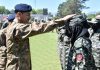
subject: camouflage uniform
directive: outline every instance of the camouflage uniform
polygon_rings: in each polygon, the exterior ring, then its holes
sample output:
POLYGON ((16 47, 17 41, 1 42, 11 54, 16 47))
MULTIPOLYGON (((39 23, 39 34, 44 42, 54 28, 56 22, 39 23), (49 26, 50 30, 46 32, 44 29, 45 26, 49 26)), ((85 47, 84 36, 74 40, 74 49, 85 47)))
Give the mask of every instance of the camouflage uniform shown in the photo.
POLYGON ((57 24, 53 22, 49 22, 46 24, 41 24, 43 23, 39 24, 33 23, 32 24, 28 23, 25 24, 16 22, 15 20, 11 25, 10 24, 8 28, 7 29, 6 39, 7 37, 6 41, 7 45, 7 59, 6 70, 29 70, 33 69, 31 67, 31 57, 30 52, 29 41, 29 37, 39 34, 47 32, 53 30, 55 28, 55 24, 57 24))
POLYGON ((61 26, 63 27, 59 27, 58 30, 58 51, 60 59, 62 70, 63 70, 67 69, 67 65, 68 61, 67 62, 68 58, 68 54, 70 49, 70 44, 71 46, 70 42, 70 38, 65 34, 66 32, 65 26, 61 26))
POLYGON ((98 70, 100 70, 100 29, 97 30, 97 31, 93 33, 92 38, 91 36, 92 45, 93 49, 92 47, 93 53, 93 54, 95 61, 95 65, 97 66, 98 70))
POLYGON ((6 52, 6 42, 5 29, 1 29, 3 30, 0 30, 0 70, 5 70, 7 58, 5 57, 7 57, 6 52))
POLYGON ((89 28, 88 31, 90 35, 89 37, 90 39, 93 33, 94 32, 92 28, 89 28))
MULTIPOLYGON (((75 52, 72 52, 73 50, 71 49, 70 38, 65 36, 63 36, 65 32, 60 34, 59 33, 58 40, 58 46, 59 50, 58 48, 59 51, 60 59, 62 70, 75 70, 73 69, 78 70, 88 70, 86 69, 91 70, 89 69, 94 70, 96 70, 94 62, 94 59, 93 59, 90 60, 89 56, 92 56, 91 52, 92 54, 91 48, 92 48, 90 40, 87 38, 88 39, 84 38, 81 37, 75 41, 74 46, 76 49, 79 48, 81 49, 76 50, 73 51, 76 51, 76 53, 75 52), (79 53, 83 53, 81 54, 87 55, 83 57, 85 58, 86 56, 86 59, 84 59, 81 63, 80 61, 80 65, 78 66, 75 64, 79 64, 75 62, 76 59, 75 58, 76 54, 78 54, 79 53), (89 52, 89 55, 86 51, 86 54, 85 52, 82 48, 83 46, 87 48, 89 52), (62 40, 67 40, 65 41, 60 41, 62 40), (66 38, 66 39, 63 38, 67 37, 66 38)), ((62 30, 61 32, 63 32, 62 30)))
MULTIPOLYGON (((91 46, 91 41, 88 38, 82 37, 79 38, 75 41, 75 43, 74 43, 74 49, 75 49, 75 52, 73 53, 71 52, 73 54, 72 61, 73 64, 72 64, 72 70, 76 69, 75 70, 96 70, 95 63, 92 55, 92 46, 91 46), (78 59, 79 57, 77 57, 77 55, 81 54, 83 58, 81 60, 78 59), (74 62, 73 61, 74 61, 74 62)), ((70 55, 69 55, 70 56, 70 55)), ((80 57, 81 58, 81 57, 80 57)), ((71 65, 70 65, 71 66, 71 65)), ((70 69, 69 69, 70 70, 70 69)))
POLYGON ((96 70, 95 64, 94 63, 94 59, 93 59, 91 47, 92 47, 91 45, 91 41, 89 39, 89 35, 88 30, 87 28, 89 27, 87 23, 87 21, 85 17, 81 15, 78 15, 74 17, 73 16, 72 20, 68 21, 70 22, 65 22, 65 26, 58 30, 59 31, 58 34, 59 34, 58 37, 58 45, 60 54, 60 58, 61 62, 62 70, 96 70), (81 60, 81 61, 79 60, 80 58, 81 60))

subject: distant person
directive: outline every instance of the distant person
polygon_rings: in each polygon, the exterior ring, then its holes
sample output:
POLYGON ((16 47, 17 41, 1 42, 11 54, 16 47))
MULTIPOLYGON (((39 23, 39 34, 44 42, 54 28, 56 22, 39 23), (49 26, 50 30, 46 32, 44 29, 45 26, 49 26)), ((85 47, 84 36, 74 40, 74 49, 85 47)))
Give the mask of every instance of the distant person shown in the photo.
POLYGON ((93 56, 95 60, 95 64, 97 68, 97 70, 100 70, 100 15, 97 15, 95 18, 95 22, 92 27, 93 31, 92 36, 90 38, 92 42, 92 46, 93 56))
POLYGON ((6 66, 7 57, 6 50, 7 52, 6 42, 5 29, 1 29, 0 32, 0 70, 5 70, 6 66))
POLYGON ((1 29, 5 28, 10 24, 12 23, 15 18, 15 14, 10 14, 7 18, 8 21, 5 21, 2 26, 1 29))
POLYGON ((66 20, 66 21, 72 18, 75 14, 65 16, 64 18, 61 18, 54 21, 51 21, 46 24, 43 24, 39 23, 41 24, 31 23, 30 25, 29 21, 30 17, 30 13, 32 9, 33 8, 29 5, 25 4, 17 4, 15 7, 15 13, 16 13, 14 21, 7 29, 6 33, 6 37, 7 53, 7 57, 6 70, 32 70, 31 65, 31 57, 30 52, 29 41, 29 37, 44 33, 48 32, 52 30, 58 26, 56 25, 60 25, 62 26, 64 21, 66 20))
POLYGON ((7 57, 7 53, 5 52, 7 52, 6 41, 6 30, 8 25, 11 24, 15 17, 14 13, 13 15, 12 13, 11 15, 9 15, 7 19, 9 20, 7 21, 10 21, 5 24, 3 24, 2 29, 0 31, 0 70, 5 70, 6 66, 7 57))

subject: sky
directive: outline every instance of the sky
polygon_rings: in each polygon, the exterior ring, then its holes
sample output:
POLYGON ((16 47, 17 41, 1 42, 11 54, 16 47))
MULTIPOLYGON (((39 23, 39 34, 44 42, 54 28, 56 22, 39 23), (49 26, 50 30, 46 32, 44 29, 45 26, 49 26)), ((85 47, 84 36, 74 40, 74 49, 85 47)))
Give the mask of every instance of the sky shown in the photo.
POLYGON ((32 8, 39 9, 48 8, 48 11, 52 13, 56 13, 57 11, 57 9, 59 5, 60 4, 66 0, 0 0, 0 6, 6 6, 4 7, 10 10, 15 8, 14 7, 15 5, 20 3, 24 3, 28 4, 32 6, 32 8))
POLYGON ((90 0, 88 1, 84 4, 88 7, 91 7, 88 9, 83 10, 83 12, 88 13, 96 12, 100 12, 100 0, 90 0))
MULTIPOLYGON (((32 6, 32 8, 37 9, 49 8, 48 9, 48 11, 54 14, 56 13, 59 5, 60 4, 65 1, 67 0, 0 0, 0 6, 5 6, 5 8, 11 10, 12 8, 13 10, 15 5, 20 3, 24 3, 28 4, 32 6)), ((90 0, 88 1, 84 4, 88 7, 91 7, 88 9, 83 10, 84 13, 87 13, 100 11, 100 0, 90 0)))

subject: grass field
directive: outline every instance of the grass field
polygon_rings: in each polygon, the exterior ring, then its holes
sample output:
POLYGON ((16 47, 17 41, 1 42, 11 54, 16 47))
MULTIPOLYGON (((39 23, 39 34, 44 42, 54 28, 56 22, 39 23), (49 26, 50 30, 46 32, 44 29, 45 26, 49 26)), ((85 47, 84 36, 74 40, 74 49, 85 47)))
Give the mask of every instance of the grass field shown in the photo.
POLYGON ((61 70, 61 68, 58 54, 57 49, 57 34, 52 32, 48 32, 50 33, 47 33, 35 36, 31 37, 30 38, 30 43, 31 49, 30 47, 31 51, 32 63, 32 70, 61 70))

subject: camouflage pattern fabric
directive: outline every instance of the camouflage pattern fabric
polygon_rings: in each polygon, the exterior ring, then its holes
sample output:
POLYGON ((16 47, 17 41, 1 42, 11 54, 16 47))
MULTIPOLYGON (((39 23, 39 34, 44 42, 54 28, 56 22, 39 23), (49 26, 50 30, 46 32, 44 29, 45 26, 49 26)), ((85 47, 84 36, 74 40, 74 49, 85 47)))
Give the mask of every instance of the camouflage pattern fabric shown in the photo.
POLYGON ((81 48, 77 50, 71 48, 70 40, 71 39, 64 34, 65 33, 66 33, 64 28, 62 27, 61 27, 57 30, 59 31, 58 34, 58 47, 60 59, 62 70, 91 70, 89 69, 93 70, 97 70, 96 69, 94 62, 94 59, 88 57, 91 56, 92 58, 92 53, 91 55, 92 51, 91 48, 92 48, 90 40, 89 42, 88 39, 80 38, 76 40, 74 45, 76 49, 77 48, 81 48), (82 62, 78 63, 75 61, 75 54, 76 56, 79 52, 87 56, 84 56, 84 58, 82 62), (82 48, 83 46, 87 48, 88 50, 88 52, 83 50, 82 48), (86 52, 88 53, 85 53, 86 52), (94 63, 91 63, 92 62, 94 63))
POLYGON ((59 29, 58 30, 58 46, 59 50, 60 58, 62 69, 63 70, 96 70, 94 59, 92 55, 92 49, 91 42, 88 37, 89 37, 89 33, 88 33, 87 29, 89 26, 85 17, 80 15, 73 17, 73 19, 68 22, 64 22, 67 23, 62 27, 59 29))
POLYGON ((57 23, 51 22, 53 21, 46 23, 48 24, 44 24, 40 23, 41 24, 31 23, 33 24, 28 23, 22 24, 24 23, 19 23, 16 21, 15 21, 10 25, 8 26, 7 31, 6 37, 7 37, 6 41, 7 45, 7 59, 6 70, 32 70, 31 65, 31 57, 30 52, 29 41, 29 37, 39 34, 40 34, 51 31, 52 30, 55 28, 55 24, 57 23))
POLYGON ((89 37, 90 39, 93 33, 94 32, 92 28, 89 28, 88 31, 90 35, 89 37))
POLYGON ((3 30, 0 30, 0 70, 5 70, 7 58, 6 49, 6 37, 4 31, 5 33, 5 29, 1 29, 3 30))
POLYGON ((77 39, 74 44, 74 47, 70 48, 70 52, 68 58, 68 60, 67 69, 64 70, 96 70, 95 64, 94 61, 92 54, 91 48, 91 44, 88 39, 80 37, 80 38, 77 39))
POLYGON ((71 44, 70 43, 70 39, 67 35, 66 37, 66 33, 65 35, 66 31, 65 26, 61 26, 63 27, 58 27, 58 51, 60 59, 61 65, 62 70, 66 70, 67 68, 68 60, 68 56, 70 49, 71 44))
POLYGON ((97 32, 94 33, 91 38, 92 44, 93 49, 92 47, 93 52, 93 56, 95 60, 95 65, 97 66, 98 70, 100 70, 100 29, 98 29, 97 32))

